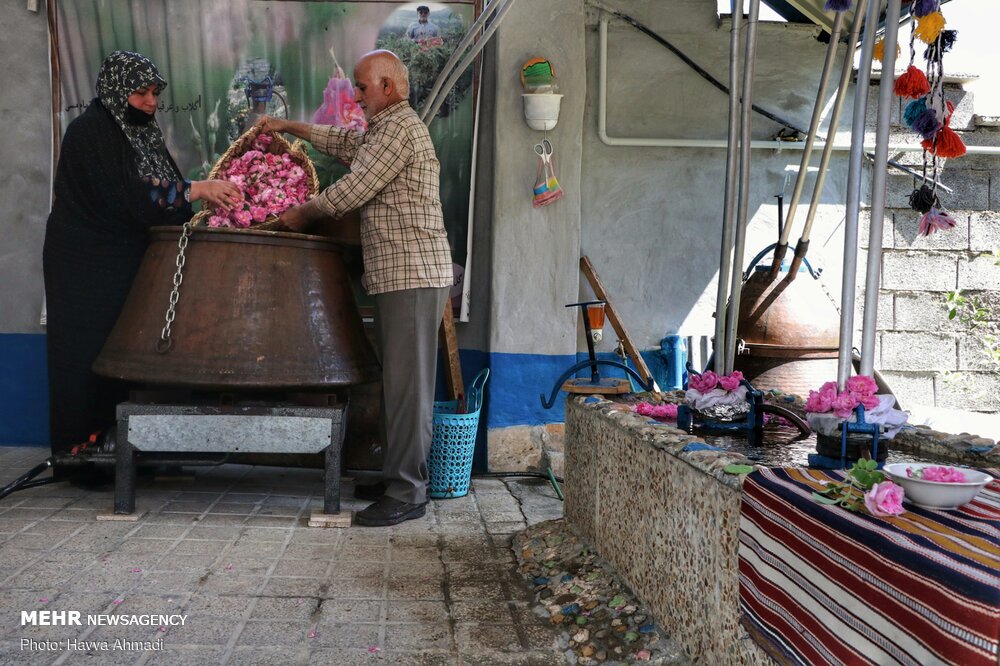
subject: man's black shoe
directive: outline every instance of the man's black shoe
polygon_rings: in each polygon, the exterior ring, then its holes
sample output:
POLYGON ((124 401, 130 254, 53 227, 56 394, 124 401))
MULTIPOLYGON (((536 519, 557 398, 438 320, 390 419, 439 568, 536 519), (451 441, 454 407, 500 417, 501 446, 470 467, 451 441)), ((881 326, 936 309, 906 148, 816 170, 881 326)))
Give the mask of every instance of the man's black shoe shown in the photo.
POLYGON ((386 485, 379 481, 378 483, 365 485, 356 485, 354 491, 354 497, 361 500, 376 501, 380 499, 385 493, 386 489, 386 485))
POLYGON ((400 501, 388 496, 384 496, 379 500, 355 515, 355 523, 364 526, 388 526, 424 516, 426 503, 420 504, 411 504, 400 501))

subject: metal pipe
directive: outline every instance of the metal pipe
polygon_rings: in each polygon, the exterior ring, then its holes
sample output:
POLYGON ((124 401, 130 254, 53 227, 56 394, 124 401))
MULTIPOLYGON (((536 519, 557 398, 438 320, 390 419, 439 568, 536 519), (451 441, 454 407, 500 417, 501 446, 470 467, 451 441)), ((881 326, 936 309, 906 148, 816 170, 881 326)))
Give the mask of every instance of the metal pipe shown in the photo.
POLYGON ((425 100, 423 107, 420 111, 420 116, 423 121, 426 114, 441 88, 447 76, 471 43, 482 30, 483 26, 498 7, 504 4, 504 0, 491 0, 484 8, 480 15, 474 22, 453 51, 441 70, 430 92, 425 100))
POLYGON ((736 333, 742 285, 742 276, 750 193, 750 143, 752 120, 752 93, 756 48, 756 36, 759 16, 760 0, 750 0, 746 34, 745 56, 741 98, 740 149, 740 177, 731 281, 729 308, 726 313, 726 351, 725 374, 731 373, 734 367, 736 348, 736 333))
MULTIPOLYGON (((877 324, 878 298, 882 249, 882 231, 886 199, 888 147, 888 140, 892 107, 896 105, 890 77, 886 76, 880 79, 878 112, 875 137, 876 145, 873 169, 872 192, 863 316, 860 373, 869 376, 874 372, 875 335, 877 324)), ((894 72, 901 0, 888 0, 883 39, 883 72, 894 72)))
POLYGON ((853 70, 854 54, 854 46, 858 42, 868 0, 858 0, 847 48, 845 53, 841 76, 828 128, 827 137, 821 159, 807 217, 789 269, 789 275, 793 280, 797 276, 799 268, 808 250, 811 231, 822 193, 831 158, 835 135, 839 126, 840 118, 846 97, 850 76, 853 70))
MULTIPOLYGON (((606 80, 599 80, 599 90, 605 91, 599 95, 598 126, 598 136, 604 145, 632 147, 655 147, 717 149, 725 148, 729 145, 727 139, 648 138, 612 136, 607 133, 607 117, 606 80)), ((774 140, 753 140, 750 148, 776 151, 804 149, 804 142, 774 140)), ((830 146, 830 150, 847 151, 852 144, 833 141, 839 121, 834 123, 831 115, 832 131, 826 140, 816 140, 825 147, 830 146)), ((858 7, 855 24, 858 30, 853 30, 849 44, 857 44, 867 0, 858 0, 858 7)), ((889 147, 890 152, 924 152, 920 143, 891 143, 889 147)), ((967 146, 967 154, 1000 155, 1000 146, 967 146)), ((853 70, 853 49, 848 47, 846 57, 848 62, 846 73, 842 78, 839 90, 846 90, 850 75, 853 70)), ((599 60, 604 71, 607 72, 607 39, 605 38, 600 49, 599 60)), ((605 31, 609 20, 606 14, 600 18, 601 29, 605 31)), ((874 149, 874 144, 867 144, 865 148, 868 152, 874 149)))
POLYGON ((861 180, 866 112, 870 74, 875 37, 878 27, 880 2, 870 2, 867 13, 856 84, 852 126, 852 144, 849 156, 846 208, 844 228, 844 245, 838 363, 838 386, 842 391, 851 372, 851 354, 853 339, 858 240, 858 225, 861 202, 861 180))
MULTIPOLYGON (((424 123, 429 125, 446 99, 448 93, 471 63, 476 58, 499 27, 503 19, 513 5, 516 0, 506 0, 482 36, 449 75, 439 90, 437 98, 429 102, 425 102, 424 111, 420 118, 424 123)), ((439 82, 444 75, 444 71, 438 78, 439 82)))
MULTIPOLYGON (((723 222, 720 251, 720 264, 715 315, 715 338, 713 346, 713 367, 716 372, 724 372, 726 343, 726 309, 729 298, 729 288, 733 241, 734 213, 734 201, 736 197, 736 174, 738 139, 737 131, 739 100, 736 90, 739 74, 738 62, 739 48, 739 33, 742 22, 742 0, 731 0, 732 4, 730 40, 729 95, 729 119, 725 181, 723 222)), ((602 25, 606 39, 606 20, 602 25)))
POLYGON ((822 112, 840 38, 845 13, 838 11, 835 17, 818 88, 816 100, 796 180, 785 220, 774 255, 771 272, 773 278, 779 270, 786 251, 796 211, 805 182, 815 140, 822 117, 822 112))

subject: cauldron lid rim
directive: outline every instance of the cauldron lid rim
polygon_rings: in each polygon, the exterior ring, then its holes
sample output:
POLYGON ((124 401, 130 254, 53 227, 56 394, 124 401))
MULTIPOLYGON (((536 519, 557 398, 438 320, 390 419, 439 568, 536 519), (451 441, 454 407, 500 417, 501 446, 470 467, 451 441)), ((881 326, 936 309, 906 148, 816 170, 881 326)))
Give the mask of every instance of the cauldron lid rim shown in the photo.
MULTIPOLYGON (((251 228, 244 229, 218 228, 195 226, 192 231, 194 235, 202 236, 201 240, 232 242, 266 243, 270 241, 291 240, 310 243, 318 243, 336 249, 346 247, 345 243, 322 236, 284 231, 259 230, 251 228)), ((179 227, 174 225, 161 225, 150 227, 149 232, 150 236, 158 238, 164 236, 173 239, 179 236, 179 227)))

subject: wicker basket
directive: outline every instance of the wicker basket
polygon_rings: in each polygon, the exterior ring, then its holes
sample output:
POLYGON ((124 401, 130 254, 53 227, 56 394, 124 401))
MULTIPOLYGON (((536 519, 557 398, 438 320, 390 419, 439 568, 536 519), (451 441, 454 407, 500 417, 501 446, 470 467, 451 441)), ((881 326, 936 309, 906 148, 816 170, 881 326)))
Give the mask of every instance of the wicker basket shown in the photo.
MULTIPOLYGON (((279 133, 268 132, 273 139, 266 152, 278 155, 287 152, 292 161, 305 170, 308 187, 308 199, 315 197, 319 191, 319 180, 315 167, 306 150, 303 142, 298 140, 292 144, 279 133)), ((218 179, 232 160, 252 149, 253 142, 262 132, 261 124, 255 124, 234 141, 213 167, 208 175, 208 179, 218 179)), ((280 228, 277 216, 269 216, 263 222, 252 224, 250 228, 257 230, 266 230, 280 228)), ((192 221, 193 226, 206 226, 213 211, 204 206, 203 209, 193 216, 192 221)))

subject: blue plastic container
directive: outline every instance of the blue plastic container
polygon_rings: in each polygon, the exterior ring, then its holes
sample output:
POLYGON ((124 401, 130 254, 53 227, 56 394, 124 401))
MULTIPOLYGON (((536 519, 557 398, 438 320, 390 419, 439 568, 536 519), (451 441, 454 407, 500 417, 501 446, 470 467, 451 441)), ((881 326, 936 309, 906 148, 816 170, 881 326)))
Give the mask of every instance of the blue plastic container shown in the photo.
POLYGON ((431 498, 437 499, 462 497, 468 493, 471 476, 478 424, 485 386, 490 370, 485 367, 473 381, 467 393, 465 413, 458 413, 459 401, 439 401, 434 403, 433 436, 431 448, 427 461, 430 479, 428 493, 431 498))

